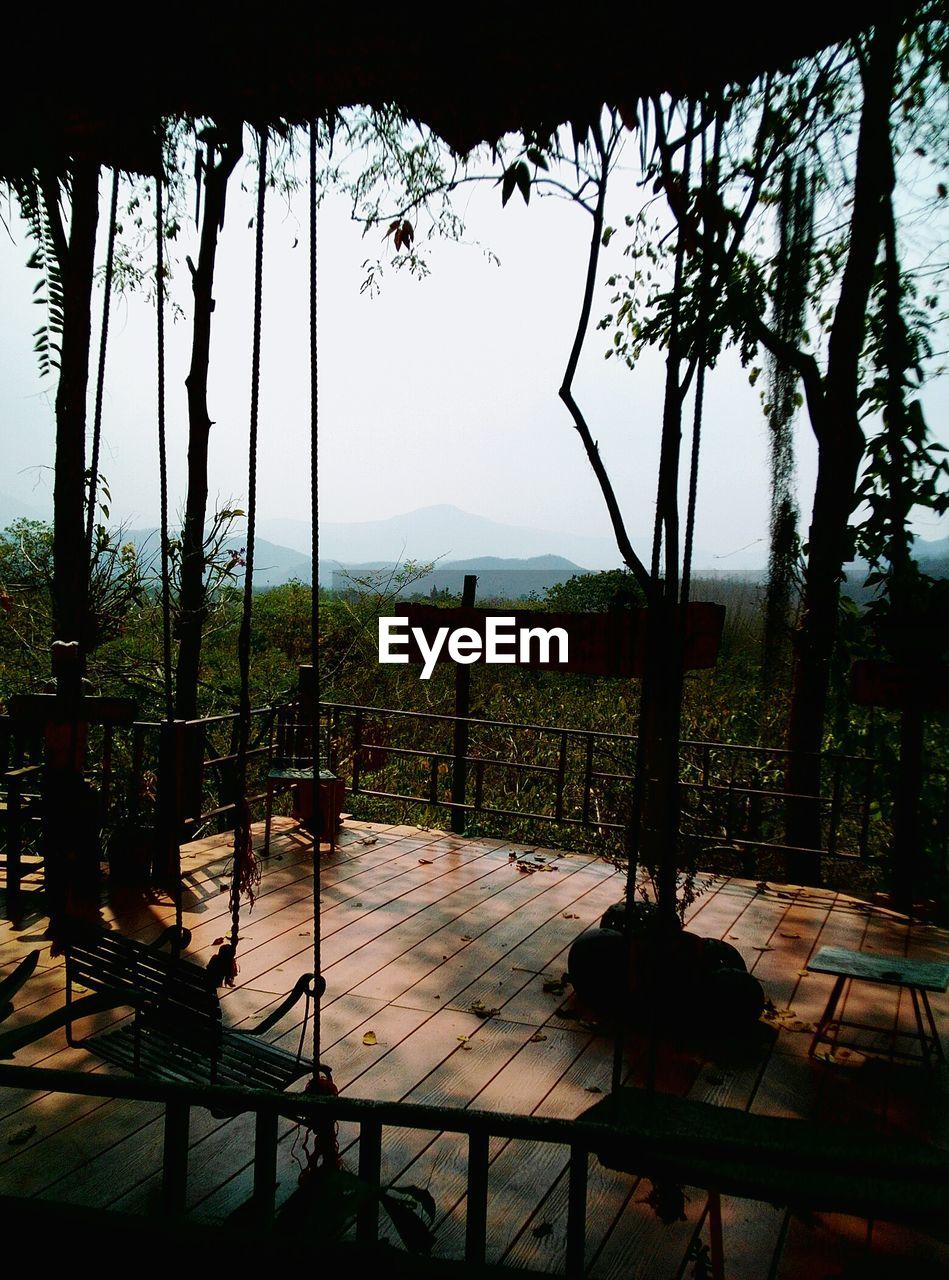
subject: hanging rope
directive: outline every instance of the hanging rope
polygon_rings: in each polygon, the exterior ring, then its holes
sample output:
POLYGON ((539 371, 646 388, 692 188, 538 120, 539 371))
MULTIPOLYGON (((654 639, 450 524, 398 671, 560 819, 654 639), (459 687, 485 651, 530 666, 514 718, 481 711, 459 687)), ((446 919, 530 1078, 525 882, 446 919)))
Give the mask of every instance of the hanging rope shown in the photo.
MULTIPOLYGON (((168 775, 171 770, 168 758, 172 735, 171 727, 174 717, 172 675, 171 607, 169 565, 167 455, 165 407, 164 273, 163 253, 164 227, 161 173, 156 176, 156 293, 157 337, 157 401, 160 496, 163 658, 163 684, 165 707, 164 746, 165 752, 164 767, 166 786, 172 782, 168 775)), ((179 859, 177 855, 178 832, 172 829, 168 818, 169 810, 165 803, 161 828, 163 865, 160 871, 163 879, 172 881, 176 921, 174 952, 178 954, 183 936, 182 893, 179 859), (168 857, 173 846, 176 850, 175 859, 168 857)))
MULTIPOLYGON (((119 174, 117 168, 113 173, 104 286, 104 296, 99 348, 93 429, 92 454, 90 472, 86 533, 87 554, 91 569, 93 549, 94 517, 96 503, 101 439, 101 428, 106 358, 110 317, 110 309, 114 270, 114 254, 116 234, 119 174)), ((88 575, 85 584, 88 592, 88 575)))
POLYGON ((247 535, 242 611, 238 645, 240 683, 233 865, 230 893, 231 930, 229 940, 208 964, 219 984, 233 985, 238 971, 237 958, 239 935, 241 898, 246 893, 252 906, 261 871, 252 846, 251 818, 247 797, 247 760, 251 714, 250 693, 250 658, 257 489, 257 467, 265 199, 267 172, 267 132, 261 130, 258 134, 259 166, 256 216, 255 265, 248 478, 247 535))
MULTIPOLYGON (((317 121, 311 120, 310 126, 309 171, 309 230, 310 240, 309 273, 310 438, 311 536, 312 577, 311 602, 311 658, 313 677, 312 745, 314 842, 313 853, 313 972, 317 981, 321 971, 321 943, 320 906, 321 873, 319 831, 320 742, 320 697, 318 636, 319 632, 319 542, 318 519, 318 385, 317 300, 317 201, 316 178, 317 121)), ((318 1073, 320 1066, 321 1036, 320 1000, 318 994, 314 1000, 314 1017, 312 1033, 312 1057, 314 1073, 318 1073)))
POLYGON ((167 454, 166 439, 165 406, 164 286, 164 271, 163 250, 164 228, 161 174, 156 177, 156 303, 157 325, 157 395, 161 528, 162 614, 163 618, 163 684, 166 718, 170 722, 174 717, 172 682, 171 607, 169 569, 167 454))

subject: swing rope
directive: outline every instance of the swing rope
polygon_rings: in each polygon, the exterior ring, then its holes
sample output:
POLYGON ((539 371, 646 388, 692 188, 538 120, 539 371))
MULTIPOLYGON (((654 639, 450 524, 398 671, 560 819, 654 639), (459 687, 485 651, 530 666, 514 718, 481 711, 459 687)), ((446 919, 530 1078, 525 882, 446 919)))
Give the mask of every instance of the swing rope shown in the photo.
POLYGON ((229 943, 222 947, 217 959, 224 969, 224 981, 231 986, 237 973, 237 955, 242 894, 246 892, 252 905, 260 876, 260 869, 253 852, 250 813, 247 798, 247 762, 251 713, 250 696, 250 660, 257 489, 257 466, 265 203, 267 172, 267 130, 258 131, 259 165, 255 236, 255 271, 249 440, 247 536, 242 612, 238 644, 240 684, 236 769, 237 775, 232 876, 230 891, 231 926, 229 943))
MULTIPOLYGON (((318 416, 317 269, 317 203, 316 178, 317 121, 311 120, 310 126, 309 169, 309 318, 310 408, 311 562, 311 660, 313 676, 312 742, 314 843, 313 848, 313 972, 317 983, 321 972, 321 942, 320 905, 321 875, 319 829, 320 733, 319 630, 319 542, 318 519, 318 416)), ((312 1038, 312 1062, 315 1075, 320 1072, 321 1030, 320 996, 315 991, 314 1000, 312 1038)))
MULTIPOLYGON (((164 233, 162 178, 160 171, 155 180, 156 234, 157 388, 158 445, 160 488, 160 524, 162 593, 162 668, 166 731, 170 740, 170 727, 174 719, 172 672, 172 641, 169 557, 167 455, 165 403, 164 263, 163 247, 164 233)), ((163 852, 162 877, 172 878, 175 914, 174 954, 179 954, 183 935, 183 905, 178 844, 179 834, 166 825, 162 828, 163 852), (173 845, 176 852, 173 868, 169 866, 168 854, 173 845)), ((117 175, 113 193, 113 216, 116 208, 117 175)), ((93 510, 90 503, 90 522, 93 510)))
MULTIPOLYGON (((93 547, 94 517, 97 495, 98 475, 101 441, 101 428, 106 360, 110 318, 110 309, 114 270, 114 255, 116 235, 119 174, 116 168, 113 175, 104 284, 104 295, 99 347, 94 414, 86 531, 86 544, 91 573, 93 547)), ((88 591, 88 577, 85 584, 88 591)))
POLYGON ((160 172, 155 181, 156 193, 156 308, 157 320, 157 399, 161 524, 160 534, 161 542, 163 647, 163 686, 166 720, 170 722, 174 719, 172 683, 171 605, 169 571, 168 494, 165 406, 164 272, 163 244, 164 230, 162 180, 160 172))

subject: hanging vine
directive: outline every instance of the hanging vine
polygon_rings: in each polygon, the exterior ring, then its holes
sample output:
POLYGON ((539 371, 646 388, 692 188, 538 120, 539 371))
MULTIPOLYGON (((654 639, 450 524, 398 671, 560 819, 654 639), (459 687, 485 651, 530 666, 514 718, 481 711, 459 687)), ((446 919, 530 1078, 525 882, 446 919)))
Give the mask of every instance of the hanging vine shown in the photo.
MULTIPOLYGON (((770 542, 762 650, 762 683, 765 694, 779 684, 787 651, 798 558, 798 510, 794 492, 795 467, 793 425, 800 399, 797 387, 799 375, 791 365, 772 353, 769 358, 768 420, 770 432, 770 542)), ((782 343, 798 346, 803 338, 807 306, 807 293, 813 244, 814 186, 804 166, 789 161, 784 167, 778 206, 779 250, 776 265, 772 324, 782 343)))

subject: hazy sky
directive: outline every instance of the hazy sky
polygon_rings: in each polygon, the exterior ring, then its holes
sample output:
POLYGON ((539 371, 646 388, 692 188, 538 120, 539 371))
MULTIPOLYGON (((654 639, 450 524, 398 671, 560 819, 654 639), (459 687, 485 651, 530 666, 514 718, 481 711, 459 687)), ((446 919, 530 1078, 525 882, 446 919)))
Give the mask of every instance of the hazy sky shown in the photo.
MULTIPOLYGON (((431 276, 421 281, 387 270, 379 297, 360 296, 364 261, 384 251, 379 230, 364 239, 341 198, 328 198, 320 212, 319 298, 321 514, 328 521, 368 520, 445 502, 502 522, 605 536, 610 532, 603 501, 568 415, 557 396, 576 321, 592 221, 583 211, 558 199, 533 199, 527 209, 517 194, 502 211, 498 188, 483 184, 459 198, 470 242, 434 244, 430 254, 431 276), (492 264, 475 241, 495 252, 501 266, 492 264)), ((306 195, 290 200, 274 195, 267 213, 258 508, 262 516, 309 518, 306 195)), ((758 394, 731 357, 709 376, 696 536, 700 563, 725 568, 764 563, 767 516, 766 430, 758 394)), ((0 394, 5 462, 0 491, 38 508, 51 506, 54 383, 40 381, 31 336, 42 316, 31 300, 37 275, 24 267, 30 248, 21 224, 7 211, 13 239, 0 232, 0 394)), ((246 497, 254 196, 234 184, 219 252, 210 383, 212 500, 246 497)), ((113 517, 140 527, 158 521, 154 308, 138 296, 114 300, 101 469, 112 485, 113 517)), ((635 543, 645 549, 652 528, 662 391, 660 360, 645 362, 635 373, 603 356, 609 336, 590 332, 575 389, 610 471, 635 543)), ((168 326, 168 411, 172 515, 183 506, 187 451, 185 387, 191 326, 181 319, 168 326)), ((797 473, 806 513, 815 472, 810 429, 800 423, 797 473)), ((188 228, 175 247, 174 295, 190 317, 190 285, 183 255, 195 252, 188 228)), ((945 384, 929 394, 929 419, 937 438, 948 439, 945 384)), ((631 175, 613 179, 611 220, 618 221, 635 200, 631 175)), ((622 230, 602 257, 601 277, 621 267, 622 230)), ((606 283, 597 290, 594 319, 610 308, 606 283)), ((932 522, 918 526, 925 538, 946 532, 932 522)), ((103 223, 108 183, 102 178, 103 223)))

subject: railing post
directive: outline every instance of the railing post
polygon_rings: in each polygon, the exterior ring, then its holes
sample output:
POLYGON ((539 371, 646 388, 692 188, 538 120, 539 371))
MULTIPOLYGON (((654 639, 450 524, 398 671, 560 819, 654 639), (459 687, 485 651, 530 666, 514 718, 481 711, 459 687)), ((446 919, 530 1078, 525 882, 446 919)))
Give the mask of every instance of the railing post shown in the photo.
MULTIPOLYGON (((375 1190, 380 1189, 381 1177, 381 1145, 382 1125, 375 1120, 363 1119, 360 1125, 358 1175, 361 1181, 375 1190)), ((358 1212, 357 1219, 357 1239, 362 1243, 372 1244, 378 1240, 379 1218, 379 1200, 374 1194, 366 1197, 358 1212)))
POLYGON ((360 772, 363 731, 363 719, 362 710, 358 709, 355 715, 353 737, 351 794, 356 795, 359 791, 360 772))
POLYGON ((180 857, 179 846, 184 818, 183 795, 185 768, 184 746, 186 722, 181 720, 162 722, 159 733, 157 840, 152 874, 158 883, 168 885, 176 883, 180 875, 180 857))
POLYGON ((584 1148, 572 1146, 570 1150, 565 1270, 568 1280, 581 1277, 584 1273, 588 1154, 584 1148))
POLYGON ((469 1134, 466 1216, 465 1264, 480 1266, 484 1264, 486 1247, 489 1140, 487 1133, 474 1133, 469 1134))
MULTIPOLYGON (((466 799, 467 761, 469 742, 470 690, 471 669, 469 665, 458 663, 455 668, 455 714, 453 740, 453 759, 451 797, 453 806, 464 805, 466 799)), ((465 575, 461 603, 463 608, 474 608, 477 579, 476 575, 465 575)), ((453 807, 451 811, 451 829, 453 833, 464 834, 466 815, 464 809, 453 807)))
POLYGON ((557 822, 561 822, 563 818, 563 803, 567 756, 567 735, 564 731, 560 737, 560 742, 556 788, 556 803, 555 814, 557 822))
POLYGON ((7 795, 7 871, 6 916, 9 921, 19 922, 21 904, 22 856, 22 810, 19 783, 9 780, 7 795))
POLYGON ((582 826, 589 825, 591 801, 592 775, 593 769, 594 737, 593 733, 587 733, 582 805, 582 826))
POLYGON ((183 1214, 186 1208, 187 1196, 187 1174, 190 1118, 190 1108, 187 1103, 167 1102, 165 1110, 162 1185, 162 1197, 164 1212, 171 1216, 183 1214))
POLYGON ((266 1227, 273 1221, 277 1176, 276 1172, 278 1127, 276 1111, 264 1110, 256 1112, 255 1123, 255 1143, 253 1199, 255 1217, 259 1226, 266 1227))

